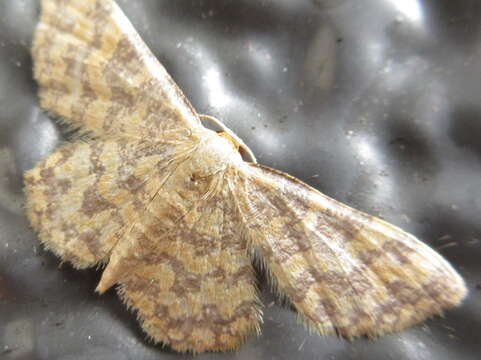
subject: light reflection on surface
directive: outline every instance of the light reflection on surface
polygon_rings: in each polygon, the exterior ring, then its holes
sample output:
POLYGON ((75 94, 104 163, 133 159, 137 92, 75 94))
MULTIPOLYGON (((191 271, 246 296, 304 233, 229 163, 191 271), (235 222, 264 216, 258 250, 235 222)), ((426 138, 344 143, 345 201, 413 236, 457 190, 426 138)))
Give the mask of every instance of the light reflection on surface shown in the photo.
POLYGON ((412 81, 413 74, 422 73, 426 70, 429 65, 423 58, 417 56, 413 56, 408 60, 403 62, 399 62, 388 60, 380 72, 380 79, 384 87, 389 91, 403 92, 408 84, 412 81))
POLYGON ((380 41, 374 39, 365 43, 366 61, 368 66, 372 66, 372 71, 378 68, 379 64, 383 62, 385 58, 385 52, 386 50, 384 46, 380 41))
POLYGON ((203 77, 203 86, 207 89, 208 93, 208 101, 209 105, 215 108, 222 108, 230 103, 230 97, 225 89, 220 73, 216 67, 210 67, 205 73, 203 77))
MULTIPOLYGON (((37 150, 34 161, 38 161, 38 160, 43 158, 52 152, 58 142, 59 135, 54 125, 39 108, 34 108, 31 114, 30 119, 30 125, 34 124, 31 128, 36 134, 37 144, 36 142, 35 146, 37 150)), ((27 129, 23 130, 27 132, 27 129)))
POLYGON ((248 53, 251 60, 255 65, 258 71, 263 73, 267 72, 272 73, 273 56, 268 46, 264 45, 257 39, 248 41, 247 46, 248 53))
POLYGON ((277 133, 273 131, 258 131, 253 134, 254 139, 258 144, 261 149, 260 153, 263 153, 269 157, 270 157, 281 149, 286 147, 280 144, 279 137, 277 133))
MULTIPOLYGON (((360 160, 360 164, 371 173, 371 177, 374 179, 376 178, 375 174, 378 174, 385 170, 385 161, 382 157, 382 155, 379 150, 375 148, 371 139, 362 136, 353 138, 352 145, 356 153, 360 160)), ((387 177, 383 177, 382 181, 375 181, 378 186, 375 187, 376 197, 387 199, 392 199, 394 188, 391 178, 387 177)))
POLYGON ((377 162, 377 156, 376 151, 372 148, 370 143, 364 139, 360 139, 355 145, 357 148, 357 152, 363 161, 370 162, 377 162))
POLYGON ((405 354, 406 358, 411 359, 431 359, 435 358, 431 353, 428 346, 422 341, 420 336, 406 332, 400 337, 396 345, 401 351, 401 353, 405 354))
POLYGON ((397 9, 397 10, 403 14, 406 18, 415 23, 420 23, 423 19, 423 10, 418 0, 389 0, 397 9))

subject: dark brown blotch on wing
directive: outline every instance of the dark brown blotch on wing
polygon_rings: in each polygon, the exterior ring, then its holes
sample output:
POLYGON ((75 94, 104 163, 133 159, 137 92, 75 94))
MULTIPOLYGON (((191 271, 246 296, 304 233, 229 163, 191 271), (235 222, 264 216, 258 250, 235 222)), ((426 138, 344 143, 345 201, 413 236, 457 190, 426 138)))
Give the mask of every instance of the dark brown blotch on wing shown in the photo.
POLYGON ((109 209, 114 209, 117 207, 105 199, 99 194, 95 186, 90 186, 83 194, 83 200, 82 205, 80 210, 86 215, 90 217, 96 214, 109 209))

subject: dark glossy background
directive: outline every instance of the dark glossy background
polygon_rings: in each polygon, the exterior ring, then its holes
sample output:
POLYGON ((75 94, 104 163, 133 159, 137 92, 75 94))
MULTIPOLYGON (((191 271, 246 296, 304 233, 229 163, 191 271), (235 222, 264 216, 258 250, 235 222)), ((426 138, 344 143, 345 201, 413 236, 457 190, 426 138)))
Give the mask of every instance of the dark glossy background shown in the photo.
MULTIPOLYGON (((250 339, 238 352, 227 354, 206 354, 197 359, 480 359, 481 343, 481 2, 474 0, 368 0, 186 1, 126 0, 119 3, 151 48, 200 112, 217 116, 246 141, 262 163, 287 171, 331 196, 357 208, 382 217, 417 235, 447 257, 465 278, 471 293, 462 307, 402 333, 386 336, 376 341, 360 339, 351 343, 331 337, 310 336, 296 320, 295 313, 278 305, 264 285, 262 290, 266 306, 262 337, 250 339)), ((100 274, 95 271, 75 271, 41 249, 23 214, 22 173, 54 148, 61 138, 58 128, 38 107, 29 51, 32 32, 38 16, 38 2, 33 0, 0 0, 0 294, 0 359, 171 359, 184 357, 147 343, 132 314, 127 311, 112 291, 102 297, 93 293, 100 274)))

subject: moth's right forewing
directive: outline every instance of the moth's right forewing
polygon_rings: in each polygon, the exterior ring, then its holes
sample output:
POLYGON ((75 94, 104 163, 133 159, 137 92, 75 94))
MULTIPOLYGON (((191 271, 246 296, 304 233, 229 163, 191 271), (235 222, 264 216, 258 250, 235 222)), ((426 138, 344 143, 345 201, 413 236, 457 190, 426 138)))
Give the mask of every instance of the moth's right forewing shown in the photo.
POLYGON ((459 304, 466 294, 464 282, 448 262, 426 245, 398 228, 381 220, 355 210, 324 195, 289 175, 258 165, 248 165, 238 178, 234 189, 252 249, 261 259, 270 273, 280 292, 288 297, 307 323, 323 334, 337 333, 349 338, 364 334, 375 336, 394 331, 398 331, 459 304))

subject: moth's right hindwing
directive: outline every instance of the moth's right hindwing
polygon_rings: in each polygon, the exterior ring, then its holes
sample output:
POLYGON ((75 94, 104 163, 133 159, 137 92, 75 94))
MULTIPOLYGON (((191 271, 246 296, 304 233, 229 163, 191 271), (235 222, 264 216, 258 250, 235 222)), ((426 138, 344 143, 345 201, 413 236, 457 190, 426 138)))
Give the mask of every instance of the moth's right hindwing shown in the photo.
POLYGON ((375 336, 394 331, 398 331, 459 304, 467 293, 464 282, 447 261, 434 251, 411 235, 388 223, 348 207, 324 195, 286 174, 259 165, 249 165, 239 178, 234 189, 252 249, 260 256, 281 292, 287 296, 308 324, 323 334, 337 333, 348 338, 364 334, 375 336))

